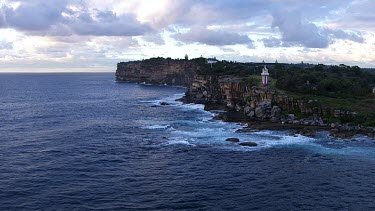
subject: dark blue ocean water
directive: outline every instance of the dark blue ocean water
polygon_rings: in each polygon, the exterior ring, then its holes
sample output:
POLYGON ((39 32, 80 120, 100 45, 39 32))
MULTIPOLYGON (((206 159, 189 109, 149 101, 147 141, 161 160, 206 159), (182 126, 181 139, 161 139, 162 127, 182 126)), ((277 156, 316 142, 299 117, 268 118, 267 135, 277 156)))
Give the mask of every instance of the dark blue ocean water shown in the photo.
POLYGON ((211 120, 213 114, 203 111, 201 105, 183 105, 175 101, 185 90, 180 88, 151 86, 115 82, 113 73, 95 73, 71 74, 0 74, 0 210, 213 210, 375 210, 375 141, 364 137, 357 137, 361 142, 334 141, 323 132, 315 139, 299 136, 295 137, 289 136, 287 131, 265 131, 242 134, 234 132, 242 125, 211 120), (244 141, 255 141, 260 145, 255 148, 242 147, 234 143, 224 142, 227 137, 237 137, 244 141), (159 106, 162 101, 170 102, 168 106, 159 106))

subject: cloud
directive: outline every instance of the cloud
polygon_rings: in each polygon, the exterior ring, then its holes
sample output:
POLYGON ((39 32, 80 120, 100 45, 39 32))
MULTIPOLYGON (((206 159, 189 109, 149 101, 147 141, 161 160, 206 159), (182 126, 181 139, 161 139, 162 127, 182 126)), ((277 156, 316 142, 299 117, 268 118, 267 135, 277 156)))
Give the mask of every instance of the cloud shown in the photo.
POLYGON ((272 27, 277 28, 280 30, 282 36, 282 40, 285 44, 294 46, 302 45, 307 47, 316 48, 326 48, 329 44, 329 38, 321 34, 319 28, 315 24, 307 22, 302 22, 299 12, 283 11, 278 11, 273 14, 273 20, 272 27))
POLYGON ((337 39, 339 39, 350 40, 354 42, 363 43, 364 41, 364 39, 361 33, 359 32, 346 32, 340 29, 325 29, 325 33, 329 34, 333 37, 337 39))
POLYGON ((43 1, 37 0, 35 1, 20 1, 20 5, 16 8, 4 6, 0 9, 0 12, 2 15, 0 23, 0 27, 7 28, 14 28, 19 30, 34 31, 46 30, 50 28, 54 24, 62 20, 62 13, 68 1, 63 0, 49 1, 43 1))
POLYGON ((262 39, 262 41, 265 47, 280 47, 282 44, 281 40, 277 38, 271 36, 271 37, 266 38, 262 39))
POLYGON ((375 9, 375 1, 371 0, 356 0, 349 2, 346 7, 333 22, 334 23, 340 27, 351 28, 359 30, 374 30, 375 28, 375 15, 373 9, 374 7, 375 9))
POLYGON ((105 37, 96 37, 92 39, 90 43, 97 46, 101 46, 103 48, 107 48, 123 50, 125 49, 139 47, 139 44, 137 40, 133 38, 129 37, 109 37, 111 38, 105 37))
MULTIPOLYGON (((336 40, 334 39, 345 39, 350 40, 356 42, 363 42, 364 40, 362 36, 358 33, 350 32, 346 32, 342 30, 338 29, 332 29, 324 27, 320 27, 313 23, 302 19, 300 13, 297 11, 286 11, 278 11, 273 14, 273 18, 272 27, 280 30, 281 36, 282 45, 286 47, 293 46, 302 46, 310 48, 326 48, 336 40)), ((267 39, 263 41, 265 45, 270 45, 267 47, 272 47, 272 43, 267 39)), ((277 43, 276 39, 272 39, 273 43, 277 43)))
POLYGON ((57 36, 80 35, 109 36, 136 36, 145 34, 147 32, 151 32, 152 28, 146 23, 142 23, 137 20, 134 14, 129 13, 118 15, 111 11, 106 10, 102 11, 94 8, 87 8, 87 4, 64 0, 46 1, 37 0, 35 1, 21 1, 18 7, 3 6, 0 10, 0 28, 13 28, 34 35, 48 35, 57 36))
POLYGON ((219 57, 221 53, 231 60, 238 60, 243 56, 262 55, 260 61, 268 57, 281 62, 284 54, 289 61, 313 60, 325 62, 330 61, 346 61, 374 63, 374 60, 368 52, 373 52, 375 36, 375 17, 373 11, 375 1, 371 0, 318 0, 314 1, 280 0, 162 0, 155 1, 143 0, 129 0, 125 1, 111 0, 106 1, 98 0, 0 0, 0 32, 9 42, 0 41, 0 49, 7 49, 0 52, 0 60, 22 64, 22 60, 33 61, 65 61, 80 65, 82 60, 99 65, 113 63, 114 59, 140 59, 146 56, 165 56, 184 55, 188 51, 190 56, 210 55, 219 57), (173 37, 176 41, 165 44, 173 37), (159 45, 150 48, 147 44, 159 45), (185 45, 192 42, 196 45, 185 45), (106 62, 107 58, 112 62, 106 62))
POLYGON ((184 33, 178 33, 174 35, 174 38, 180 41, 187 43, 197 43, 209 45, 220 46, 231 45, 242 44, 250 46, 248 47, 253 47, 253 41, 246 35, 241 35, 237 33, 227 32, 228 31, 216 30, 218 31, 208 29, 204 27, 198 26, 196 26, 191 28, 188 32, 184 33))
POLYGON ((0 50, 8 50, 13 49, 13 43, 5 41, 0 40, 0 50))
POLYGON ((146 32, 150 32, 152 31, 151 27, 147 24, 143 24, 136 20, 135 16, 130 14, 126 14, 119 16, 109 11, 105 11, 105 13, 101 12, 96 14, 90 14, 86 13, 80 14, 78 19, 72 18, 67 24, 73 32, 74 34, 83 35, 108 36, 136 36, 145 34, 146 32))
POLYGON ((141 38, 147 42, 153 43, 157 45, 163 45, 165 44, 165 40, 163 38, 160 33, 156 34, 148 34, 143 36, 143 37, 141 38))

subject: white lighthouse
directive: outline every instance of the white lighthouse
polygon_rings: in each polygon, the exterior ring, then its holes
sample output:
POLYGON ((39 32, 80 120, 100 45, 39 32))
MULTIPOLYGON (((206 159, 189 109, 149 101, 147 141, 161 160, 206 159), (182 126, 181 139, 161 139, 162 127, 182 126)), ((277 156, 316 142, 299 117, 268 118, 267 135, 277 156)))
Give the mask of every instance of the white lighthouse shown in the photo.
POLYGON ((263 67, 261 75, 262 77, 262 82, 263 86, 268 86, 268 79, 269 75, 268 70, 266 66, 264 66, 264 69, 263 67))

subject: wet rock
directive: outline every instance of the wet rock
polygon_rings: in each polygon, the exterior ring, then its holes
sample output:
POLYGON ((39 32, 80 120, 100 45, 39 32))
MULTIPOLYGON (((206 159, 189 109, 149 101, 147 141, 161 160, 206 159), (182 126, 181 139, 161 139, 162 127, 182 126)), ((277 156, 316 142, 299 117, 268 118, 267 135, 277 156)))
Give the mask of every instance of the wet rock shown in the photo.
POLYGON ((247 114, 249 114, 251 111, 251 107, 250 106, 246 106, 244 109, 244 113, 247 114))
POLYGON ((292 123, 297 125, 301 123, 299 122, 301 121, 295 120, 293 121, 292 122, 292 123))
POLYGON ((237 111, 241 111, 243 108, 241 105, 237 104, 236 103, 235 110, 237 111))
POLYGON ((298 133, 298 131, 290 131, 289 134, 291 136, 295 136, 296 137, 298 133))
POLYGON ((241 143, 238 144, 242 146, 254 147, 258 145, 257 143, 253 142, 243 142, 241 143))
POLYGON ((250 111, 250 113, 246 116, 253 117, 255 116, 255 112, 254 111, 250 111))
POLYGON ((295 115, 293 114, 288 114, 287 119, 291 121, 294 121, 295 119, 295 115))
POLYGON ((281 114, 281 108, 277 106, 273 106, 271 110, 271 116, 276 119, 279 119, 281 114))
POLYGON ((264 117, 265 113, 264 108, 260 106, 255 109, 255 113, 256 117, 260 118, 264 117))
POLYGON ((298 134, 309 137, 315 137, 316 135, 316 131, 309 128, 305 128, 298 130, 292 133, 297 134, 298 134))
POLYGON ((221 113, 214 117, 214 119, 219 120, 221 120, 227 122, 242 122, 246 120, 246 116, 243 114, 239 112, 232 111, 228 111, 228 112, 221 113))
POLYGON ((230 142, 234 142, 235 143, 241 141, 237 138, 227 138, 226 141, 230 142))
POLYGON ((197 100, 198 99, 199 99, 203 98, 203 94, 199 93, 196 95, 197 100))
POLYGON ((160 105, 166 106, 167 105, 171 105, 169 103, 165 102, 160 102, 160 105))
POLYGON ((235 107, 235 105, 229 102, 228 104, 227 102, 227 107, 231 109, 234 109, 235 107))

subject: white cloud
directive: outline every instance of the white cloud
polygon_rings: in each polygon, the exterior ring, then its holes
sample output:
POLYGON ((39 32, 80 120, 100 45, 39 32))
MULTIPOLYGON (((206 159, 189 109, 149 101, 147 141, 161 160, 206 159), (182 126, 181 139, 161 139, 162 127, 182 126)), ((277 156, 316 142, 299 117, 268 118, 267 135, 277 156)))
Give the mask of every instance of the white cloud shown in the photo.
POLYGON ((295 62, 301 61, 358 64, 375 67, 375 59, 370 52, 374 52, 375 17, 372 9, 375 5, 373 0, 351 0, 347 1, 337 0, 324 1, 270 0, 203 0, 167 0, 153 1, 145 0, 109 1, 93 0, 88 1, 74 0, 0 0, 0 69, 8 65, 19 66, 26 63, 28 67, 61 67, 65 66, 71 68, 92 67, 96 68, 106 66, 112 70, 116 62, 158 56, 181 58, 188 52, 189 57, 214 56, 223 59, 245 61, 257 60, 295 62))
MULTIPOLYGON (((272 24, 273 27, 278 28, 282 36, 282 45, 287 47, 290 46, 304 46, 310 48, 326 48, 336 40, 334 39, 345 39, 360 43, 364 41, 360 34, 361 33, 350 32, 346 32, 342 30, 338 29, 332 29, 324 27, 320 27, 313 23, 302 19, 299 11, 280 10, 274 13, 273 17, 274 17, 272 24)), ((264 45, 270 44, 268 39, 264 45)), ((277 43, 273 38, 273 43, 270 45, 277 43)))
POLYGON ((193 26, 188 32, 184 33, 178 33, 174 35, 174 39, 175 38, 180 41, 187 43, 199 43, 208 45, 219 46, 242 44, 244 44, 253 47, 253 41, 246 35, 241 35, 237 33, 234 33, 221 30, 211 30, 204 27, 198 26, 193 26))

